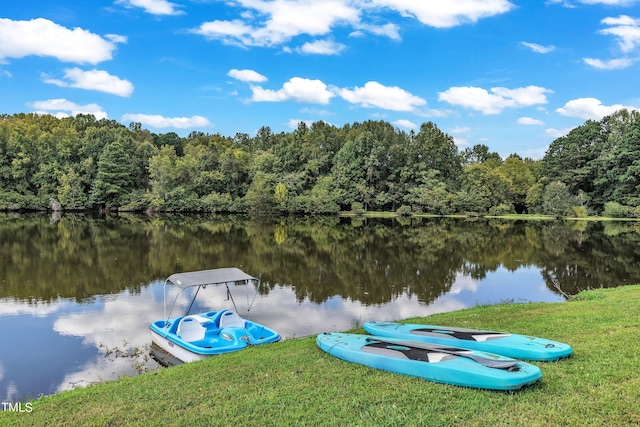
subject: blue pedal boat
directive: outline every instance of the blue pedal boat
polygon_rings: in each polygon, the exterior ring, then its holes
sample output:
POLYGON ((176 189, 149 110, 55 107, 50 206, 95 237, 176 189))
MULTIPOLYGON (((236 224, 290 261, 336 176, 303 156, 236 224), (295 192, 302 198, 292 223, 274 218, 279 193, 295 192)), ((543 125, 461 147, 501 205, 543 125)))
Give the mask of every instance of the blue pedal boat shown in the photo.
POLYGON ((241 350, 247 347, 276 342, 281 339, 279 333, 265 326, 243 318, 236 311, 230 310, 211 311, 195 314, 188 314, 199 291, 209 285, 223 285, 227 287, 227 293, 230 294, 229 283, 260 283, 259 279, 247 274, 238 268, 221 268, 215 269, 172 274, 164 282, 165 308, 164 320, 154 321, 150 326, 152 341, 152 354, 162 365, 170 365, 201 360, 211 356, 241 350), (197 286, 197 289, 185 315, 174 317, 166 314, 166 286, 176 285, 183 291, 197 286))

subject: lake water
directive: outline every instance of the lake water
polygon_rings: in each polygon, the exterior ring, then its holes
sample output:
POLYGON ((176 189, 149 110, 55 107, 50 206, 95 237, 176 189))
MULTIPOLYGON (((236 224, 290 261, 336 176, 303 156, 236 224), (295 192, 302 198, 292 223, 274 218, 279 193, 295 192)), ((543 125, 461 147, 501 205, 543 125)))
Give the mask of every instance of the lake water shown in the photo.
MULTIPOLYGON (((176 272, 235 266, 263 280, 260 290, 245 285, 231 288, 233 300, 228 299, 225 288, 208 287, 199 294, 192 312, 235 307, 241 315, 277 330, 285 339, 354 328, 369 320, 394 320, 502 302, 560 302, 584 289, 640 283, 640 228, 637 223, 562 222, 435 219, 287 218, 253 218, 237 216, 159 216, 125 215, 102 217, 66 214, 55 217, 39 214, 0 214, 0 402, 14 402, 160 367, 148 356, 150 322, 163 318, 163 279, 176 272)), ((191 295, 181 294, 173 314, 181 314, 188 305, 191 295)))

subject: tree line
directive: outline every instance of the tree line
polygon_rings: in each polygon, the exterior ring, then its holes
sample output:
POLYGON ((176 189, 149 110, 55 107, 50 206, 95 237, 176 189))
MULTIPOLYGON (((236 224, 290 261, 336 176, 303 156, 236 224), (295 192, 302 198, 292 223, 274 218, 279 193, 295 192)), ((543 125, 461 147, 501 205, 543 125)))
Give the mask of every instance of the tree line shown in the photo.
POLYGON ((319 121, 309 125, 302 122, 291 132, 274 133, 265 125, 252 136, 241 132, 231 136, 194 132, 183 138, 174 133, 156 134, 142 128, 141 123, 124 124, 83 114, 65 118, 36 114, 0 115, 0 210, 110 210, 133 211, 330 214, 345 210, 414 213, 484 215, 519 213, 583 216, 589 215, 640 216, 640 112, 621 110, 598 121, 588 121, 552 143, 542 160, 534 160, 513 154, 504 159, 483 144, 459 150, 451 136, 441 131, 434 122, 424 122, 418 131, 405 132, 384 121, 357 122, 339 127, 319 121))

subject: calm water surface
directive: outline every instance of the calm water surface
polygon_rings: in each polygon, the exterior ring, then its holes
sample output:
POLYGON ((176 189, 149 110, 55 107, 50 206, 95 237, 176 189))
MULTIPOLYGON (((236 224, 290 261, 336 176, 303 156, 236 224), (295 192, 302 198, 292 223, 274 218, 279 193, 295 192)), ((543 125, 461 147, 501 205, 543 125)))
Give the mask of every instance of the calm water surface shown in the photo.
MULTIPOLYGON (((369 320, 394 320, 500 302, 559 302, 584 289, 640 283, 640 229, 636 223, 540 222, 436 219, 422 220, 381 220, 338 218, 289 218, 261 219, 233 216, 134 216, 96 217, 66 214, 62 216, 0 214, 0 402, 16 402, 29 398, 159 367, 146 357, 150 339, 148 324, 163 317, 163 279, 176 272, 235 266, 263 280, 260 290, 243 285, 232 289, 233 301, 227 298, 226 289, 210 287, 200 293, 192 312, 235 307, 241 315, 276 329, 285 339, 356 327, 369 320), (131 353, 141 348, 140 356, 115 357, 131 353)), ((188 305, 191 295, 179 295, 176 311, 179 315, 188 305)))

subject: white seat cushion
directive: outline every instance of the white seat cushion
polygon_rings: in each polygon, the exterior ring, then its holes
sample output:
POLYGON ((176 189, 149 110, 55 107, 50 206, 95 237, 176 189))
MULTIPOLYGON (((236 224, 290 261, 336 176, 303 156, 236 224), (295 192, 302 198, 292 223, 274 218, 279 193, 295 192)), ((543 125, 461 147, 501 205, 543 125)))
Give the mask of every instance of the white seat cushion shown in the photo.
POLYGON ((206 328, 193 316, 185 316, 180 322, 177 329, 177 335, 185 341, 190 342, 201 340, 205 337, 206 328))

